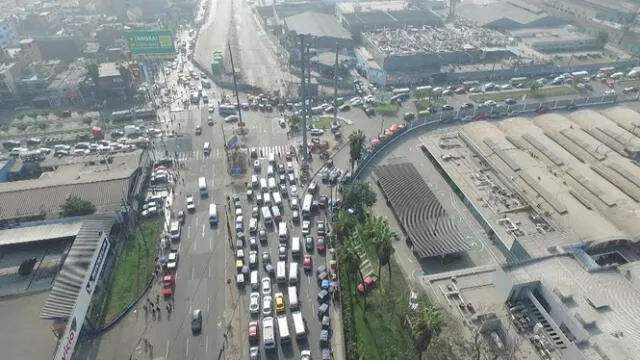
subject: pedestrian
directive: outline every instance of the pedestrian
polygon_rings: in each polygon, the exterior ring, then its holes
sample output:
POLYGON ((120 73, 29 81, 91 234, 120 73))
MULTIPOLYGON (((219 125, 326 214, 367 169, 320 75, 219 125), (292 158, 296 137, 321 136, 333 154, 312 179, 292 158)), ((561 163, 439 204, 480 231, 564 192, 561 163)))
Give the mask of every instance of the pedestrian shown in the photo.
POLYGON ((171 312, 171 308, 169 304, 167 304, 166 307, 168 313, 170 314, 171 312))
POLYGON ((152 314, 155 318, 155 308, 152 308, 151 310, 152 312, 152 314))
POLYGON ((143 309, 145 313, 145 315, 148 311, 147 305, 145 305, 147 304, 143 305, 143 309))
POLYGON ((159 304, 156 309, 158 313, 160 313, 160 309, 161 311, 159 304))
POLYGON ((159 303, 160 297, 160 296, 158 293, 156 296, 156 303, 159 303))
POLYGON ((153 310, 154 307, 154 303, 151 301, 149 301, 150 306, 153 310))

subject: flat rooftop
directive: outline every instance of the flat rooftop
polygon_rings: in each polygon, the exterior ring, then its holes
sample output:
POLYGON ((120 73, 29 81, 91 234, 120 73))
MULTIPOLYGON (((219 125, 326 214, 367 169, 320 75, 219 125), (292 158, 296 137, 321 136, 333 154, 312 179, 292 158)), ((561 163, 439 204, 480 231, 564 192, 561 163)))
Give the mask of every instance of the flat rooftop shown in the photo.
POLYGON ((355 2, 347 2, 337 3, 336 6, 337 10, 342 13, 346 13, 365 12, 374 10, 389 11, 399 11, 408 9, 408 2, 401 0, 399 1, 377 1, 355 2))

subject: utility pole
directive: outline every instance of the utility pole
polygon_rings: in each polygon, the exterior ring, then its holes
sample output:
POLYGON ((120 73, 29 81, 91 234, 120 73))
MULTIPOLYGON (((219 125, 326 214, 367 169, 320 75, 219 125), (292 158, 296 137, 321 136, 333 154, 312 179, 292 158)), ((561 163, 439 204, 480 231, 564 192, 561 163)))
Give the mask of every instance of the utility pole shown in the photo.
POLYGON ((239 96, 238 92, 236 76, 233 58, 230 44, 228 44, 229 52, 229 56, 232 69, 233 80, 234 88, 234 95, 236 99, 236 103, 238 114, 238 127, 242 128, 245 127, 245 123, 243 122, 239 96))
POLYGON ((333 115, 333 125, 337 127, 338 121, 337 123, 338 105, 337 101, 338 95, 338 72, 339 50, 339 44, 337 41, 336 46, 335 58, 334 69, 334 97, 333 104, 334 108, 333 115))
POLYGON ((301 91, 303 108, 302 121, 302 139, 303 143, 302 148, 303 162, 306 163, 308 159, 307 132, 307 115, 306 113, 308 110, 306 102, 307 102, 307 88, 305 85, 305 43, 304 34, 299 35, 300 39, 300 56, 301 78, 301 91))

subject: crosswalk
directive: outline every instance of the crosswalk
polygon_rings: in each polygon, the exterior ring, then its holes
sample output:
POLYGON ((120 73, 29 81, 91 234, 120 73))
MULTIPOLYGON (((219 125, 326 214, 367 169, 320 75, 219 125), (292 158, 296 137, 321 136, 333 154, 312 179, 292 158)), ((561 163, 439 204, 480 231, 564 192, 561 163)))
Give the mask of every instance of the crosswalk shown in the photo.
MULTIPOLYGON (((209 159, 220 159, 226 157, 224 148, 212 148, 209 155, 205 156, 203 149, 188 151, 178 151, 177 156, 179 161, 195 161, 209 159)), ((273 145, 271 146, 259 146, 255 147, 258 154, 258 158, 267 158, 270 153, 276 154, 280 153, 283 157, 285 153, 289 148, 289 145, 273 145)))

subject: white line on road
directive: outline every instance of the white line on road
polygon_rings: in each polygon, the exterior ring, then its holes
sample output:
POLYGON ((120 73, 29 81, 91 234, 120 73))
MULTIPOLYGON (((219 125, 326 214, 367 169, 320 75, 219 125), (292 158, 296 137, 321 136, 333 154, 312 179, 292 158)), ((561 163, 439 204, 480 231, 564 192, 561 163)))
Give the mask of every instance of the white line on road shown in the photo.
POLYGON ((194 269, 192 266, 191 271, 191 276, 190 280, 193 280, 194 278, 194 269))
POLYGON ((165 352, 165 358, 169 357, 168 356, 168 354, 170 342, 171 341, 167 340, 165 352))
POLYGON ((208 352, 208 343, 209 343, 208 339, 208 335, 206 336, 205 347, 205 352, 208 352))
POLYGON ((187 238, 190 238, 190 228, 192 227, 188 226, 187 229, 187 238))
POLYGON ((210 250, 212 250, 212 237, 209 237, 209 240, 210 250))
POLYGON ((311 277, 309 276, 307 278, 309 286, 311 283, 311 277))
POLYGON ((207 313, 209 313, 210 309, 210 297, 208 297, 207 302, 207 313))
POLYGON ((188 358, 189 348, 189 338, 187 338, 186 341, 186 352, 185 357, 188 358))
POLYGON ((408 260, 409 263, 413 263, 412 259, 409 257, 408 260))
POLYGON ((205 235, 205 224, 202 224, 202 236, 204 239, 205 235))
POLYGON ((197 227, 199 222, 199 218, 197 215, 196 217, 195 221, 196 219, 195 226, 197 227))

